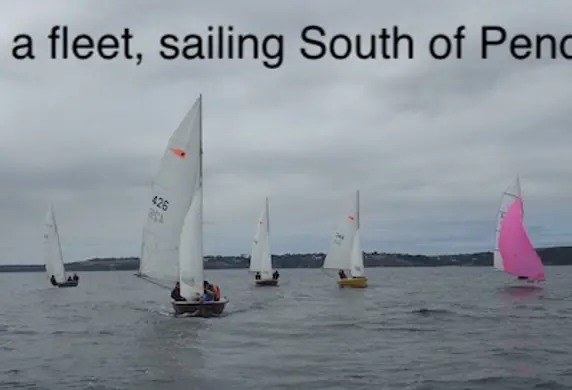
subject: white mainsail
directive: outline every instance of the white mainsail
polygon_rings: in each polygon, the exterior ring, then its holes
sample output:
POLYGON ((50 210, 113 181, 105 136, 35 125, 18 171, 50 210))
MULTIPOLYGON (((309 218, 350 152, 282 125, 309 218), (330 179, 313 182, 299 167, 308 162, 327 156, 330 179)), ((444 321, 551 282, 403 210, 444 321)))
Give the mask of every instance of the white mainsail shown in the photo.
MULTIPOLYGON (((143 232, 139 275, 153 282, 166 287, 172 287, 173 283, 180 280, 179 253, 179 247, 183 226, 195 193, 200 182, 201 156, 202 97, 199 97, 184 118, 169 140, 168 145, 161 160, 159 168, 152 183, 149 209, 143 232)), ((199 210, 202 214, 202 205, 199 210)))
POLYGON ((355 277, 364 276, 363 251, 362 253, 360 238, 359 191, 356 191, 356 196, 349 213, 344 218, 334 233, 328 252, 324 261, 323 268, 327 269, 350 270, 351 276, 355 277))
MULTIPOLYGON (((499 208, 497 215, 497 220, 495 236, 495 240, 493 254, 493 260, 494 268, 499 270, 504 271, 504 267, 503 260, 498 247, 498 242, 500 231, 501 222, 508 208, 515 198, 522 198, 522 194, 519 176, 517 174, 515 181, 503 192, 499 208)), ((522 208, 521 213, 521 217, 524 218, 524 211, 522 208)))
POLYGON ((254 272, 260 272, 261 280, 265 280, 272 279, 272 263, 269 238, 270 233, 269 224, 269 203, 268 198, 266 198, 264 207, 257 225, 252 246, 249 271, 254 272))
POLYGON ((44 233, 44 258, 46 269, 47 278, 55 277, 57 283, 65 283, 67 279, 65 271, 59 234, 54 211, 53 206, 50 204, 45 220, 44 233))

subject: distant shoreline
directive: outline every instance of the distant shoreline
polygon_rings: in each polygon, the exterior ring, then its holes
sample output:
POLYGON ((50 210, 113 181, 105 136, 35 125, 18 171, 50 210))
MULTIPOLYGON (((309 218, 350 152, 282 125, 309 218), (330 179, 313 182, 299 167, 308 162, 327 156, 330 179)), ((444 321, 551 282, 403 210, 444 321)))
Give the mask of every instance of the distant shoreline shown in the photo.
MULTIPOLYGON (((432 256, 389 253, 372 252, 364 254, 366 267, 426 267, 449 266, 492 266, 493 262, 492 252, 483 252, 432 256)), ((100 271, 136 271, 139 266, 139 257, 128 257, 126 258, 93 258, 82 261, 65 264, 65 270, 75 272, 100 271)), ((325 253, 306 253, 304 254, 288 254, 272 255, 274 267, 282 269, 289 268, 321 268, 325 253)), ((249 267, 249 256, 205 256, 205 269, 209 270, 216 269, 244 269, 249 267)), ((539 248, 537 250, 545 265, 572 265, 572 247, 559 247, 539 248)), ((14 264, 16 265, 0 265, 0 273, 17 272, 45 272, 45 266, 36 264, 30 265, 14 264)))

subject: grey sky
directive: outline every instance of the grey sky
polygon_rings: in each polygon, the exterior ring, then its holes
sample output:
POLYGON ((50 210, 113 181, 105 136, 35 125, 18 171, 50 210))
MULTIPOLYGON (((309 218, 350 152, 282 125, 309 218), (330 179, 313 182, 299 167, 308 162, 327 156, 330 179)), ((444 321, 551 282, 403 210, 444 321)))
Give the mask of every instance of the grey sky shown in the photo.
POLYGON ((341 218, 356 188, 362 192, 363 249, 396 252, 430 253, 487 250, 492 246, 495 215, 502 191, 519 172, 525 198, 526 222, 535 246, 571 243, 571 194, 572 96, 570 64, 563 61, 509 60, 507 47, 493 49, 489 61, 479 59, 480 24, 502 24, 510 33, 567 32, 572 23, 572 3, 554 0, 539 5, 536 1, 484 1, 468 3, 453 1, 366 1, 316 0, 216 2, 160 1, 119 2, 114 0, 27 2, 5 0, 0 18, 0 185, 0 263, 41 263, 43 219, 50 200, 55 205, 66 262, 95 256, 138 255, 150 182, 168 139, 199 93, 204 94, 205 189, 205 243, 208 254, 248 253, 264 196, 270 196, 273 252, 324 251, 335 224, 341 218), (233 24, 236 32, 285 34, 286 56, 282 68, 268 71, 259 61, 164 61, 157 56, 162 33, 206 33, 207 24, 233 24), (299 33, 306 24, 322 24, 329 32, 372 33, 395 24, 415 37, 415 60, 309 61, 299 57, 299 33), (134 49, 145 54, 142 65, 123 60, 47 61, 49 28, 54 24, 68 24, 72 33, 120 33, 129 26, 135 36, 134 49), (453 33, 459 24, 468 25, 463 60, 432 61, 426 53, 427 38, 434 33, 453 33), (10 59, 11 37, 24 31, 35 38, 37 60, 20 62, 10 59))

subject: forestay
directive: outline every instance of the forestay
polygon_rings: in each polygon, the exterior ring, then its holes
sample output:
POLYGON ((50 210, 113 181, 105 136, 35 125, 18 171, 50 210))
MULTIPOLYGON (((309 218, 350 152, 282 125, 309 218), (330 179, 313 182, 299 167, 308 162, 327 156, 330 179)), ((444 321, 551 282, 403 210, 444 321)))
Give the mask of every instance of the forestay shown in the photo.
POLYGON ((363 262, 360 239, 358 231, 359 227, 359 192, 356 192, 356 197, 349 211, 339 225, 333 235, 328 252, 324 261, 323 268, 330 269, 349 269, 353 276, 359 276, 363 275, 363 262))
POLYGON ((152 183, 146 222, 143 231, 140 266, 139 271, 140 276, 152 279, 157 283, 166 282, 170 285, 179 279, 179 246, 183 224, 188 213, 198 181, 200 164, 201 140, 201 98, 199 97, 171 137, 161 160, 159 168, 152 183))
MULTIPOLYGON (((514 182, 503 192, 500 205, 497 216, 497 220, 495 236, 495 245, 493 253, 493 257, 494 267, 499 270, 503 271, 504 269, 503 261, 502 256, 499 250, 498 245, 501 223, 504 216, 508 208, 513 202, 517 198, 522 198, 522 193, 521 189, 520 180, 518 176, 517 176, 514 182)), ((521 218, 525 217, 524 216, 524 211, 525 210, 521 209, 521 218)))
POLYGON ((258 221, 252 246, 249 271, 254 272, 260 272, 262 280, 271 279, 272 277, 272 263, 269 238, 270 233, 269 224, 269 205, 268 198, 266 198, 265 205, 262 211, 259 221, 258 221))
POLYGON ((45 219, 44 234, 44 257, 47 276, 49 279, 53 275, 58 283, 63 283, 66 281, 66 277, 60 240, 57 224, 56 222, 54 210, 52 205, 50 205, 45 219))

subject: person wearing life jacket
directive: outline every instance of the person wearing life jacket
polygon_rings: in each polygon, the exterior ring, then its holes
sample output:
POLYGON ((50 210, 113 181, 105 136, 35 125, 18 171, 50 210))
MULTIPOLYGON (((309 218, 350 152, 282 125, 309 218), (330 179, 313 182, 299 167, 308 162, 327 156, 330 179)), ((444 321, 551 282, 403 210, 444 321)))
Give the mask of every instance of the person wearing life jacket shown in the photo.
POLYGON ((221 296, 220 291, 220 290, 219 286, 215 284, 211 284, 210 286, 214 294, 214 301, 219 301, 221 296))
POLYGON ((76 272, 75 274, 74 272, 73 279, 75 281, 79 281, 79 277, 76 272))
POLYGON ((340 279, 346 279, 347 277, 347 275, 346 275, 344 270, 339 270, 338 274, 339 274, 340 279))
POLYGON ((180 283, 178 282, 176 282, 176 284, 174 288, 171 292, 171 298, 175 301, 185 301, 186 299, 181 295, 180 290, 180 283))
POLYGON ((51 275, 50 280, 50 281, 53 286, 57 286, 58 284, 56 280, 54 275, 51 275))
POLYGON ((204 302, 215 301, 219 301, 220 299, 220 288, 215 284, 211 284, 207 281, 205 280, 203 284, 204 288, 203 300, 204 302))
POLYGON ((203 283, 203 301, 207 302, 212 301, 214 300, 215 294, 212 288, 212 286, 209 282, 205 280, 203 283))
POLYGON ((260 272, 256 272, 255 276, 255 280, 261 280, 261 277, 260 272))

